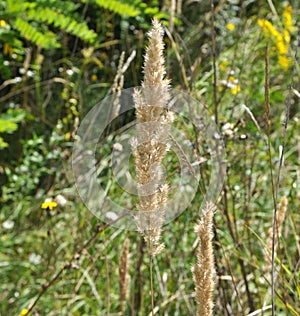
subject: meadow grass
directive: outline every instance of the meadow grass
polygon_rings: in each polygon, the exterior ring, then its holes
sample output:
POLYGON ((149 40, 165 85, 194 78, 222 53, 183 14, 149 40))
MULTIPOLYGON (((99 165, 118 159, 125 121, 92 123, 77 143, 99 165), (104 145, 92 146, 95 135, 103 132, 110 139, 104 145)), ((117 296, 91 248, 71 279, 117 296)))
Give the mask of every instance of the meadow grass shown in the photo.
MULTIPOLYGON (((158 13, 155 8, 139 8, 141 15, 128 18, 105 10, 98 12, 92 3, 84 5, 78 3, 78 10, 88 17, 105 42, 95 45, 78 42, 72 46, 73 37, 59 30, 63 49, 44 50, 16 31, 13 19, 0 19, 1 40, 6 44, 0 53, 2 82, 0 86, 1 129, 1 136, 10 145, 0 158, 1 189, 0 298, 0 315, 82 315, 131 315, 192 315, 299 316, 300 218, 300 156, 299 75, 297 31, 299 27, 297 2, 265 1, 251 2, 222 1, 218 3, 171 0, 164 1, 158 13), (120 109, 119 99, 122 87, 139 86, 142 81, 142 88, 134 93, 136 111, 123 118, 123 123, 154 121, 165 126, 156 136, 155 142, 138 143, 146 138, 143 129, 132 144, 133 156, 130 161, 132 174, 141 185, 150 181, 153 164, 162 163, 167 171, 167 183, 147 196, 142 195, 143 187, 139 188, 141 194, 131 201, 113 178, 111 152, 118 135, 118 121, 111 124, 106 140, 97 149, 98 181, 121 206, 128 207, 134 204, 135 218, 141 234, 101 222, 84 206, 77 193, 70 166, 72 146, 79 123, 89 109, 109 91, 114 94, 112 113, 114 118, 120 109), (203 192, 209 185, 211 169, 209 147, 200 132, 201 120, 197 126, 186 120, 174 120, 160 107, 168 105, 170 81, 166 78, 172 79, 172 87, 184 91, 201 102, 212 120, 217 123, 226 150, 226 176, 222 191, 214 205, 205 205, 202 213, 203 192), (179 164, 165 142, 161 146, 158 139, 175 123, 189 140, 189 144, 199 157, 200 187, 189 207, 168 225, 163 226, 165 215, 164 208, 171 197, 170 182, 179 164), (151 13, 161 18, 149 24, 151 13), (147 91, 155 89, 156 93, 147 97, 147 91), (10 34, 17 41, 9 41, 6 32, 10 34), (9 52, 11 47, 16 59, 9 52)), ((34 26, 43 31, 42 21, 36 20, 34 26)), ((160 182, 163 176, 157 168, 156 181, 160 182)), ((191 108, 190 115, 197 118, 195 109, 191 108)))

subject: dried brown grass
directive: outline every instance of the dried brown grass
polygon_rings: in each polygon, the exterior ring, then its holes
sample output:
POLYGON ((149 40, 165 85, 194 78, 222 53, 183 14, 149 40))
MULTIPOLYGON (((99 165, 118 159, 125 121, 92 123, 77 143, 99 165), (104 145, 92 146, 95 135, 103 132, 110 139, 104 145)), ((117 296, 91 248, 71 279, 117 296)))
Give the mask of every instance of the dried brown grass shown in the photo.
POLYGON ((215 286, 214 274, 215 275, 214 259, 212 242, 213 238, 213 219, 215 210, 215 206, 211 203, 208 203, 203 211, 204 214, 195 229, 199 239, 199 244, 197 256, 197 261, 193 268, 193 274, 195 286, 196 295, 196 299, 198 304, 197 316, 213 316, 213 293, 215 286))
POLYGON ((138 201, 137 205, 138 215, 136 216, 138 229, 142 234, 149 247, 150 255, 155 255, 163 249, 163 244, 159 243, 168 197, 168 185, 163 183, 164 177, 161 165, 164 158, 169 147, 167 138, 169 125, 171 121, 171 117, 167 107, 168 102, 170 97, 169 92, 169 80, 165 78, 165 62, 163 54, 163 29, 160 23, 154 18, 152 30, 148 34, 149 44, 146 50, 144 66, 144 80, 142 84, 143 90, 136 89, 134 95, 134 100, 136 108, 137 132, 137 137, 132 141, 133 154, 135 161, 136 174, 138 185, 138 201))
POLYGON ((125 315, 126 300, 127 300, 129 293, 130 278, 129 271, 129 240, 130 239, 126 238, 123 245, 122 253, 119 260, 119 278, 120 298, 120 303, 121 315, 125 315))
MULTIPOLYGON (((278 241, 281 236, 282 230, 283 225, 287 209, 288 201, 286 197, 287 196, 283 196, 281 200, 280 204, 276 213, 276 223, 275 240, 274 238, 275 244, 275 251, 274 256, 276 256, 276 252, 278 241)), ((265 253, 264 259, 264 263, 263 272, 267 272, 271 270, 272 257, 271 252, 272 252, 273 234, 273 227, 270 227, 267 234, 267 239, 265 253)))

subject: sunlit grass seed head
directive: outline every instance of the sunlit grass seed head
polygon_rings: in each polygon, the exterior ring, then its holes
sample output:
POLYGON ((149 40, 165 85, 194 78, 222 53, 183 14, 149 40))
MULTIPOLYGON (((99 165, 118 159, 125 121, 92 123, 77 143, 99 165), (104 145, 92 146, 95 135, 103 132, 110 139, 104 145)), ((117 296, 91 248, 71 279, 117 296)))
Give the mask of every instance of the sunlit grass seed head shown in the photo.
POLYGON ((120 307, 122 315, 124 315, 125 311, 126 304, 126 300, 129 294, 130 279, 129 270, 129 263, 130 265, 129 258, 129 240, 127 237, 124 242, 122 251, 121 255, 119 259, 119 279, 120 299, 120 307))
POLYGON ((195 228, 195 231, 199 239, 199 245, 197 255, 197 261, 193 268, 193 275, 195 287, 196 296, 196 300, 198 304, 197 316, 213 316, 213 294, 215 286, 215 274, 214 259, 212 243, 213 237, 213 219, 216 208, 213 203, 208 203, 203 211, 202 217, 198 224, 195 228))
MULTIPOLYGON (((281 237, 283 224, 284 222, 287 210, 288 202, 286 196, 283 196, 281 200, 278 208, 276 214, 276 227, 274 240, 275 242, 275 254, 276 256, 276 251, 279 238, 281 237)), ((264 262, 265 262, 263 270, 266 271, 270 271, 271 267, 271 254, 273 239, 273 227, 270 227, 267 234, 267 240, 266 245, 264 262)))
POLYGON ((168 112, 167 107, 170 98, 169 91, 169 80, 165 78, 166 73, 163 52, 164 47, 163 40, 163 28, 156 18, 152 23, 152 28, 148 35, 149 43, 146 49, 143 72, 144 72, 144 79, 142 83, 142 90, 136 89, 134 93, 134 100, 136 109, 137 127, 137 137, 132 140, 132 149, 135 160, 136 178, 137 176, 139 198, 136 206, 138 211, 136 218, 137 225, 139 230, 143 235, 146 241, 150 246, 150 251, 153 255, 161 251, 163 247, 159 242, 161 234, 161 229, 164 222, 165 210, 168 198, 168 184, 162 184, 163 177, 163 173, 160 166, 169 148, 166 137, 172 117, 168 112))

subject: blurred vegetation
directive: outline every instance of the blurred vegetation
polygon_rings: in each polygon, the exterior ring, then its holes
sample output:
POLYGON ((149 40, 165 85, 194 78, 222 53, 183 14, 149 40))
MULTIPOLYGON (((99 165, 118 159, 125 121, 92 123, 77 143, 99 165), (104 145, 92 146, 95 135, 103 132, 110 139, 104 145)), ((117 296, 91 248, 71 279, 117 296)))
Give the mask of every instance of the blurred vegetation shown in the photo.
MULTIPOLYGON (((0 0, 0 234, 0 315, 26 315, 33 301, 32 315, 121 315, 118 280, 118 262, 125 238, 129 237, 131 283, 125 315, 150 315, 148 256, 139 234, 109 227, 105 229, 81 202, 72 178, 71 159, 72 146, 78 126, 89 110, 112 91, 121 54, 125 51, 125 62, 132 56, 124 75, 124 88, 141 85, 142 67, 146 36, 154 16, 166 26, 165 49, 168 76, 172 81, 172 87, 186 92, 203 103, 213 118, 217 116, 218 126, 224 138, 227 164, 226 177, 215 218, 215 248, 217 279, 215 315, 246 315, 270 304, 270 276, 264 270, 264 249, 273 218, 273 210, 271 168, 276 183, 285 131, 286 135, 284 162, 281 171, 279 201, 285 194, 289 203, 276 256, 276 316, 300 315, 300 136, 299 65, 298 61, 300 8, 297 0, 284 1, 242 0, 214 1, 213 12, 210 1, 150 0, 66 0, 0 0), (265 55, 267 44, 269 53, 270 130, 265 115, 265 55), (289 118, 286 130, 282 127, 288 110, 289 118), (268 139, 271 145, 272 168, 268 151, 268 139), (41 205, 55 200, 51 208, 41 205), (214 21, 215 39, 212 35, 212 20, 214 21)), ((159 315, 195 315, 194 288, 190 268, 195 261, 196 236, 192 230, 200 215, 199 208, 202 195, 198 192, 193 204, 177 219, 164 228, 163 238, 166 248, 154 261, 155 301, 159 315)), ((118 132, 113 130, 98 154, 105 166, 109 166, 108 156, 118 132)), ((201 177, 202 187, 209 182, 209 166, 203 165, 201 177)), ((120 201, 125 201, 114 182, 109 189, 120 201)), ((187 130, 192 142, 199 138, 190 125, 187 130)), ((99 181, 108 185, 112 176, 108 171, 99 181)), ((177 162, 168 156, 170 172, 177 162)), ((262 315, 271 315, 269 307, 262 315)))

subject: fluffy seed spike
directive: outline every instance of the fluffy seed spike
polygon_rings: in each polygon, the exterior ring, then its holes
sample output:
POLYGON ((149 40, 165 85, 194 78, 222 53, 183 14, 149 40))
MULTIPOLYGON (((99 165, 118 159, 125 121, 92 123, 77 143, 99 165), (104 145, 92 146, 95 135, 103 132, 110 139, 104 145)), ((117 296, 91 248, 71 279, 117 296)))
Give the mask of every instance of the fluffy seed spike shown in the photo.
POLYGON ((119 260, 119 278, 120 298, 121 314, 125 316, 125 312, 126 300, 128 296, 129 292, 130 277, 129 272, 129 240, 130 239, 126 238, 123 245, 123 248, 121 256, 119 260))
MULTIPOLYGON (((285 217, 285 216, 287 209, 288 201, 285 195, 284 197, 282 198, 276 214, 276 222, 275 243, 275 257, 276 255, 276 251, 278 240, 280 237, 282 232, 282 228, 285 217)), ((268 231, 267 244, 267 248, 265 251, 265 258, 264 271, 267 272, 271 270, 271 261, 272 261, 271 257, 271 253, 273 238, 273 227, 270 227, 268 231)))
POLYGON ((148 33, 149 44, 146 50, 144 66, 144 77, 143 86, 148 86, 165 85, 170 82, 164 78, 166 72, 164 64, 165 64, 163 53, 164 46, 163 41, 163 36, 164 32, 162 27, 158 20, 154 19, 152 23, 154 28, 148 33))
POLYGON ((204 214, 199 223, 195 228, 197 234, 200 241, 197 256, 197 262, 194 266, 193 271, 194 282, 195 284, 196 298, 198 305, 197 316, 212 316, 213 310, 213 292, 215 287, 214 274, 215 276, 214 260, 212 243, 213 235, 213 218, 215 210, 215 206, 209 202, 204 210, 204 214))
POLYGON ((170 96, 168 91, 169 87, 169 81, 165 77, 165 71, 163 51, 164 46, 163 41, 163 28, 156 18, 152 21, 153 27, 148 34, 149 42, 145 55, 144 70, 144 80, 142 84, 142 91, 136 89, 133 95, 136 108, 137 128, 137 138, 133 141, 132 145, 138 184, 138 193, 139 197, 137 205, 138 213, 136 217, 137 225, 145 240, 149 245, 150 255, 155 255, 164 247, 159 242, 161 234, 161 229, 164 221, 168 192, 168 185, 163 185, 163 172, 160 166, 165 156, 168 149, 168 131, 171 120, 167 107, 170 96))

